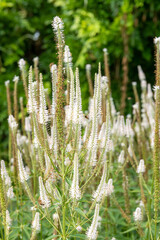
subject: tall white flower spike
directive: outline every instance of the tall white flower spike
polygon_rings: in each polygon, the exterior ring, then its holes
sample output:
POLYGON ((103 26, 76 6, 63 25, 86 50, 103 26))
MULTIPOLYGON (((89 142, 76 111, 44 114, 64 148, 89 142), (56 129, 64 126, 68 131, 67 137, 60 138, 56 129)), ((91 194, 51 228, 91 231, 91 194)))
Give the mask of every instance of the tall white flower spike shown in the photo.
POLYGON ((41 176, 39 176, 39 182, 40 196, 41 204, 42 208, 46 208, 50 207, 50 201, 48 197, 44 186, 43 181, 41 176))
POLYGON ((41 225, 40 224, 40 216, 39 212, 36 212, 34 219, 32 223, 32 227, 34 231, 35 230, 37 232, 41 231, 40 230, 41 225))
POLYGON ((18 151, 18 160, 19 174, 20 179, 21 183, 23 183, 28 180, 29 177, 24 167, 22 159, 22 156, 19 150, 18 151))
POLYGON ((90 229, 88 229, 86 234, 89 240, 96 240, 97 238, 98 233, 97 231, 99 216, 99 204, 96 204, 95 212, 94 215, 91 226, 88 228, 90 229))
POLYGON ((137 171, 137 173, 144 173, 145 171, 145 166, 144 161, 145 160, 141 159, 138 166, 137 171))
POLYGON ((81 198, 81 194, 79 186, 79 179, 78 164, 78 155, 79 154, 75 153, 74 160, 74 168, 73 179, 70 191, 71 197, 73 199, 77 199, 77 200, 81 198))

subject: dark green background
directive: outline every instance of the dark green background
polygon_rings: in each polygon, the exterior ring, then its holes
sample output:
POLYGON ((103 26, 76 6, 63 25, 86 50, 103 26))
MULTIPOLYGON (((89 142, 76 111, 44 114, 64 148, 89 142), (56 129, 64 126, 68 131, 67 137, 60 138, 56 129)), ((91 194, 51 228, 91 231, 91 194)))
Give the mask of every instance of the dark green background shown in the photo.
MULTIPOLYGON (((87 0, 82 1, 72 0, 12 0, 8 1, 4 0, 0 0, 0 103, 0 158, 7 158, 7 135, 8 131, 7 120, 7 107, 4 83, 8 79, 12 81, 14 75, 19 75, 19 71, 17 65, 18 60, 23 57, 30 64, 32 64, 32 60, 35 56, 39 56, 40 60, 40 71, 44 73, 45 87, 49 86, 48 82, 50 81, 49 66, 51 62, 57 63, 57 58, 53 33, 51 23, 54 16, 58 15, 63 19, 65 27, 64 31, 66 44, 69 45, 73 58, 74 67, 79 65, 80 71, 80 79, 82 88, 83 108, 86 109, 88 102, 88 87, 85 75, 85 65, 88 63, 92 64, 92 78, 97 70, 98 61, 103 63, 103 48, 108 48, 110 65, 112 88, 112 92, 117 108, 119 107, 120 99, 120 91, 122 80, 122 68, 121 63, 123 55, 123 44, 121 30, 124 24, 122 15, 127 14, 127 21, 126 25, 129 38, 129 73, 128 96, 132 96, 127 101, 127 111, 131 113, 131 105, 134 101, 131 91, 131 81, 138 81, 137 70, 137 65, 141 65, 147 77, 148 81, 154 84, 154 53, 153 38, 160 35, 160 0, 137 0, 133 1, 127 0, 107 0, 103 1, 87 0), (39 39, 35 40, 34 37, 36 32, 40 33, 39 39), (118 75, 115 75, 115 68, 119 69, 118 75)), ((24 95, 21 81, 19 82, 19 97, 24 95)))

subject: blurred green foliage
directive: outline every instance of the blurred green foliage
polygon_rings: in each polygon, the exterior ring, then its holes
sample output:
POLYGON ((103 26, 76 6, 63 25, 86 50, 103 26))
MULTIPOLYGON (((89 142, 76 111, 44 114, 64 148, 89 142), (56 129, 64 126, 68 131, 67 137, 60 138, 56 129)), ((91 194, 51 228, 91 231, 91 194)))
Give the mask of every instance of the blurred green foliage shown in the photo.
MULTIPOLYGON (((12 80, 14 76, 19 74, 17 66, 18 60, 22 57, 31 64, 33 57, 39 56, 40 60, 40 71, 45 75, 45 81, 50 81, 49 70, 49 64, 52 62, 56 63, 57 57, 55 49, 54 36, 51 26, 51 22, 54 16, 58 15, 63 19, 65 27, 64 31, 66 44, 69 45, 73 56, 73 61, 75 65, 80 67, 80 72, 82 91, 83 102, 84 109, 87 109, 88 99, 88 87, 85 75, 85 64, 92 63, 92 74, 94 79, 94 73, 97 69, 98 62, 103 62, 103 48, 107 47, 109 53, 111 77, 113 97, 116 99, 116 105, 119 106, 119 99, 122 76, 121 62, 123 54, 122 28, 125 24, 129 38, 129 77, 130 81, 138 81, 137 72, 137 65, 141 65, 145 72, 149 81, 154 83, 154 53, 153 38, 160 35, 160 0, 149 0, 83 0, 80 1, 70 0, 1 0, 0 2, 0 97, 1 101, 0 112, 0 156, 3 157, 7 156, 7 135, 8 131, 7 120, 7 107, 4 83, 8 79, 12 80), (123 19, 123 14, 127 14, 127 22, 125 23, 123 19)), ((19 96, 23 96, 22 85, 20 82, 19 92, 19 96)), ((132 98, 128 102, 129 109, 131 110, 132 98)), ((130 96, 131 84, 128 84, 128 93, 130 96)))

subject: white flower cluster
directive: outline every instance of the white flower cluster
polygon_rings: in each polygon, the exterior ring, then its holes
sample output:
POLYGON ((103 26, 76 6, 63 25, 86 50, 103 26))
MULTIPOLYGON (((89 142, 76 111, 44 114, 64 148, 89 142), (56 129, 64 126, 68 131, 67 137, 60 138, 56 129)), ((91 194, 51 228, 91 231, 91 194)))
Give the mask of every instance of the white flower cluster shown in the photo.
POLYGON ((5 82, 5 86, 8 87, 10 83, 10 81, 8 80, 6 81, 5 82))
POLYGON ((46 104, 45 93, 42 80, 42 74, 40 74, 40 100, 39 115, 39 121, 42 125, 43 124, 47 123, 49 116, 48 117, 48 112, 46 104))
POLYGON ((146 78, 141 66, 139 64, 137 68, 138 68, 138 75, 141 82, 146 81, 146 78))
POLYGON ((77 231, 80 232, 82 231, 82 228, 79 224, 76 228, 77 231))
POLYGON ((18 64, 21 71, 22 71, 25 65, 25 60, 23 58, 19 60, 18 64))
POLYGON ((11 185, 11 180, 8 174, 6 169, 4 160, 1 160, 1 175, 3 180, 5 184, 5 185, 10 187, 11 185))
POLYGON ((106 185, 106 167, 105 169, 104 167, 103 172, 100 183, 97 189, 93 195, 93 198, 97 201, 95 202, 99 202, 101 201, 103 196, 105 195, 106 185))
POLYGON ((34 219, 32 223, 32 228, 37 232, 41 231, 40 230, 41 225, 40 224, 40 216, 39 212, 36 212, 35 215, 34 219))
POLYGON ((138 206, 133 214, 134 220, 135 222, 142 221, 143 217, 141 208, 139 207, 138 206))
POLYGON ((11 178, 10 178, 6 169, 4 160, 1 160, 1 169, 0 169, 3 182, 4 182, 5 186, 6 196, 7 194, 8 199, 10 199, 14 198, 13 186, 11 186, 11 178))
POLYGON ((113 180, 111 179, 109 179, 107 184, 106 187, 106 196, 110 196, 114 191, 113 180))
POLYGON ((64 54, 64 63, 68 64, 67 63, 70 65, 68 66, 72 66, 72 56, 70 51, 69 46, 65 45, 64 54))
POLYGON ((32 65, 29 70, 29 77, 28 92, 28 102, 27 107, 28 113, 37 113, 38 109, 36 98, 36 93, 37 89, 36 82, 33 82, 32 75, 33 74, 32 71, 32 65))
POLYGON ((91 64, 86 64, 86 71, 90 71, 91 69, 91 64))
POLYGON ((14 115, 9 115, 8 122, 10 127, 12 131, 16 131, 18 126, 18 125, 14 117, 12 116, 14 115))
POLYGON ((78 164, 78 157, 77 153, 75 153, 74 160, 74 171, 72 183, 70 191, 71 197, 71 198, 76 199, 77 199, 77 200, 81 198, 81 192, 79 186, 79 179, 78 164))
POLYGON ((22 156, 19 150, 18 151, 18 160, 19 174, 20 179, 21 183, 23 183, 28 180, 29 177, 27 173, 25 168, 24 167, 22 159, 22 156))
POLYGON ((13 81, 14 82, 18 83, 19 79, 19 77, 18 76, 14 76, 13 81))
POLYGON ((125 160, 124 157, 124 150, 122 150, 118 158, 118 163, 123 164, 125 160))
POLYGON ((95 210, 94 215, 91 226, 89 228, 87 231, 87 233, 86 233, 89 240, 96 240, 97 238, 98 233, 97 231, 99 216, 99 204, 96 204, 96 206, 95 210))
POLYGON ((141 159, 137 168, 137 173, 144 173, 145 171, 145 166, 144 161, 145 160, 141 159))
POLYGON ((40 196, 41 204, 42 208, 46 208, 50 207, 50 201, 48 197, 44 186, 43 181, 41 176, 39 176, 39 182, 40 196))
POLYGON ((37 66, 39 61, 39 57, 35 57, 34 59, 33 57, 33 61, 35 65, 36 66, 37 66))
POLYGON ((160 37, 155 37, 154 40, 154 44, 160 44, 160 37))
POLYGON ((25 117, 25 131, 27 132, 31 132, 32 131, 31 124, 31 120, 30 115, 29 117, 25 117))
POLYGON ((103 52, 107 54, 108 54, 108 49, 107 48, 103 48, 103 52))
POLYGON ((124 137, 125 135, 128 138, 132 137, 131 138, 135 135, 134 134, 133 129, 132 129, 130 116, 127 116, 126 123, 125 125, 124 116, 118 115, 117 119, 118 120, 114 122, 112 130, 112 133, 118 136, 124 137))
POLYGON ((7 230, 9 230, 11 226, 12 222, 11 217, 10 219, 10 214, 8 210, 6 210, 6 224, 7 230))
POLYGON ((13 186, 9 187, 9 188, 7 192, 7 197, 10 199, 14 198, 13 186))
POLYGON ((61 30, 63 30, 64 26, 62 19, 57 16, 53 18, 52 26, 55 31, 58 31, 58 29, 61 30))

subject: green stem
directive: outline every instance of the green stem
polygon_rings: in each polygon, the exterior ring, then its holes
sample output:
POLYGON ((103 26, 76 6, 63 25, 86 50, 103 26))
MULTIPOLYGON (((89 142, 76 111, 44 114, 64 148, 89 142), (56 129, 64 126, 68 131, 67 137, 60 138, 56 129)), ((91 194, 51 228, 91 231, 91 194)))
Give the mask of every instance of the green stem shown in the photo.
POLYGON ((62 225, 62 234, 63 240, 66 240, 65 225, 65 214, 66 210, 65 201, 65 173, 64 164, 64 160, 63 151, 62 154, 62 222, 63 220, 62 225))

